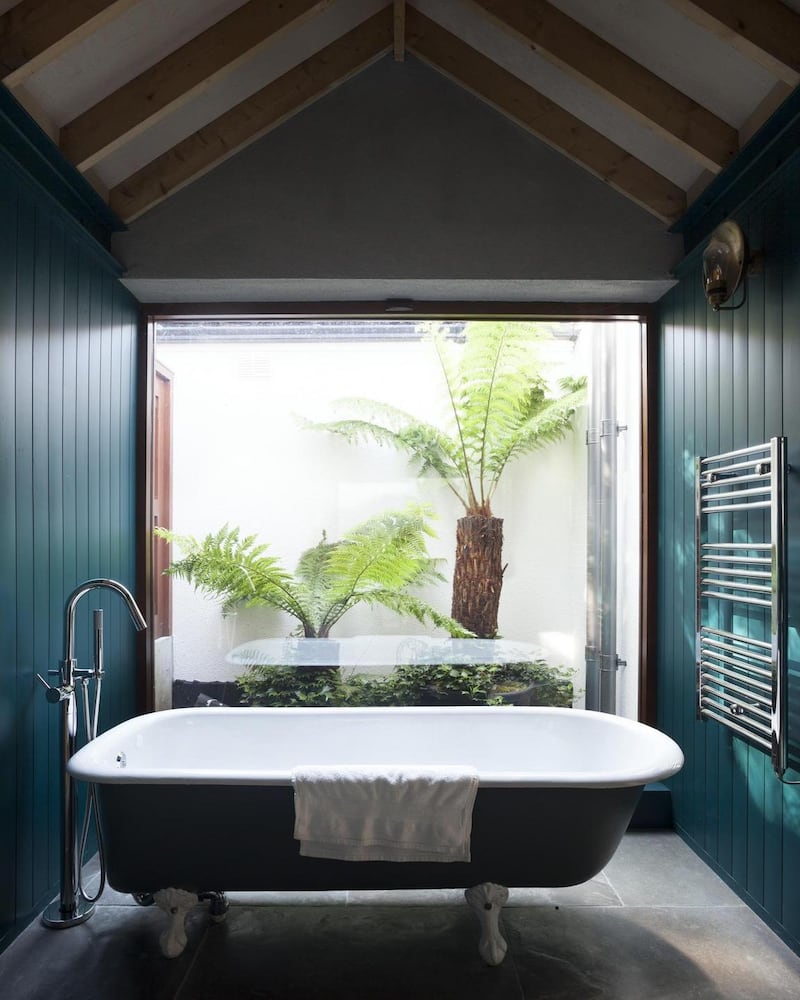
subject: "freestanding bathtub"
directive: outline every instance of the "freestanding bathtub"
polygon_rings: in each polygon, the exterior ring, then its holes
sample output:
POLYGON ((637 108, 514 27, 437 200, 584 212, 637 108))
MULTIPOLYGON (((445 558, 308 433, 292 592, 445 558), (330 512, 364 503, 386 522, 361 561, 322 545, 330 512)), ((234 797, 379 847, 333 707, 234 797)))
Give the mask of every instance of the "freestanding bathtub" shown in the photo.
POLYGON ((569 709, 526 707, 415 708, 214 708, 169 710, 135 718, 113 728, 82 748, 67 765, 74 778, 96 784, 109 884, 119 891, 152 895, 174 918, 161 943, 166 954, 179 954, 185 944, 182 919, 199 894, 229 890, 281 890, 481 887, 467 897, 482 919, 481 955, 494 965, 506 949, 497 931, 497 911, 507 895, 504 885, 548 887, 580 884, 597 874, 613 855, 628 825, 644 785, 676 774, 684 762, 680 749, 669 737, 645 725, 604 714, 569 709), (474 807, 470 862, 353 862, 300 856, 294 834, 292 771, 301 765, 466 765, 478 770, 479 786, 474 807))

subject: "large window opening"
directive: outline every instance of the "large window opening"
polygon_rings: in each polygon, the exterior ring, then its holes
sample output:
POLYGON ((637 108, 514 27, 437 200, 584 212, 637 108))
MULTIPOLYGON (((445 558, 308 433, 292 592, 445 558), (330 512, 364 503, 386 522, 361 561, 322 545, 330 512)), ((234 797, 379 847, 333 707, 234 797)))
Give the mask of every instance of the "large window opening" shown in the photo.
POLYGON ((561 322, 270 319, 266 320, 163 320, 156 324, 157 399, 154 426, 154 512, 157 526, 173 534, 155 540, 155 707, 179 707, 212 697, 229 704, 359 704, 520 703, 568 704, 637 716, 641 556, 641 327, 639 321, 561 322), (170 564, 182 572, 164 578, 170 564))

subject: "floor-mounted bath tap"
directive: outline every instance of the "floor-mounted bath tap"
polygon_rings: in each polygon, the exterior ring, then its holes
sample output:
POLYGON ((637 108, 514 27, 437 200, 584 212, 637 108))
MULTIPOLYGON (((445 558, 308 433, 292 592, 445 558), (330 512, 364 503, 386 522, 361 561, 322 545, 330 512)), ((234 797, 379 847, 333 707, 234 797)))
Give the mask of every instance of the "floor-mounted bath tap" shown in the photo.
POLYGON ((123 598, 136 630, 146 629, 147 624, 130 591, 117 581, 101 578, 87 581, 79 585, 68 597, 65 608, 65 636, 64 657, 57 670, 47 672, 59 676, 59 686, 52 686, 40 675, 36 675, 45 688, 48 700, 61 706, 61 867, 60 898, 49 905, 42 915, 43 924, 53 928, 64 928, 86 921, 94 911, 94 902, 86 898, 81 890, 78 876, 79 862, 76 856, 77 830, 75 792, 66 766, 76 750, 77 728, 76 683, 83 681, 87 739, 92 739, 96 734, 101 680, 103 675, 102 611, 96 611, 94 617, 94 670, 78 670, 74 650, 76 609, 82 597, 93 590, 106 589, 116 592, 123 598), (94 717, 90 718, 86 686, 91 676, 95 679, 96 690, 94 717))

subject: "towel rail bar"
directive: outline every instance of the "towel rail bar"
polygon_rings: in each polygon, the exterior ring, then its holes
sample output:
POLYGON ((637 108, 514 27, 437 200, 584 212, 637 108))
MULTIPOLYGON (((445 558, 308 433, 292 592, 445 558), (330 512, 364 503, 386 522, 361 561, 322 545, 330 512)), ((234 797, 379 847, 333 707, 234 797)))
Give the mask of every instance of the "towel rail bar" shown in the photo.
POLYGON ((771 543, 767 542, 763 543, 743 542, 704 542, 700 545, 702 549, 714 548, 718 549, 735 550, 747 549, 750 550, 767 550, 771 549, 771 543))
POLYGON ((770 744, 771 738, 770 724, 761 722, 745 715, 750 709, 750 705, 745 705, 740 702, 732 702, 728 704, 719 703, 707 696, 703 698, 707 708, 711 708, 722 714, 720 721, 730 722, 735 719, 743 735, 756 736, 764 740, 764 744, 770 744), (745 719, 744 724, 739 720, 745 719))
POLYGON ((735 633, 707 625, 701 626, 701 635, 705 636, 712 635, 736 640, 740 642, 770 650, 772 643, 752 637, 739 635, 735 633))
MULTIPOLYGON (((721 563, 730 564, 729 568, 735 571, 736 566, 755 567, 771 567, 771 560, 763 558, 733 557, 720 556, 701 556, 703 571, 716 571, 727 567, 716 567, 711 563, 721 563)), ((765 572, 771 579, 771 570, 768 568, 759 572, 765 572)), ((749 572, 743 568, 742 572, 749 572)))
POLYGON ((762 683, 767 680, 770 682, 769 689, 771 692, 771 685, 772 675, 771 671, 758 668, 754 668, 736 661, 730 658, 717 654, 709 654, 707 650, 703 650, 706 652, 706 658, 701 658, 701 666, 704 666, 713 671, 722 672, 725 668, 720 666, 716 666, 712 663, 706 661, 710 658, 735 669, 744 671, 747 673, 740 675, 740 679, 747 680, 748 673, 752 675, 752 683, 762 683))
POLYGON ((700 596, 714 598, 734 603, 739 603, 770 608, 772 601, 756 598, 732 595, 708 590, 703 590, 700 596))
POLYGON ((760 570, 738 570, 734 568, 717 567, 704 565, 704 571, 708 573, 712 573, 718 576, 734 576, 738 578, 766 580, 771 580, 771 575, 768 571, 760 570))
POLYGON ((706 506, 701 508, 701 513, 739 512, 750 511, 756 509, 766 509, 770 507, 770 500, 750 503, 743 502, 741 503, 721 504, 717 506, 706 506))
POLYGON ((716 493, 711 493, 707 490, 714 488, 718 488, 723 485, 728 485, 720 483, 711 485, 704 487, 701 491, 703 498, 706 502, 734 499, 752 496, 764 496, 769 494, 770 490, 769 484, 760 487, 716 493))
POLYGON ((711 703, 704 706, 704 717, 715 720, 727 728, 735 732, 749 742, 763 749, 769 753, 772 751, 772 744, 770 739, 761 736, 747 729, 733 721, 729 716, 721 714, 713 710, 711 703))
POLYGON ((702 689, 704 696, 712 701, 716 699, 716 704, 736 715, 741 709, 748 713, 748 724, 755 728, 759 721, 763 719, 762 727, 759 731, 766 735, 770 732, 771 720, 771 712, 761 707, 761 703, 756 702, 751 699, 746 691, 739 692, 739 697, 728 696, 712 688, 708 684, 704 684, 702 689))
POLYGON ((701 457, 699 460, 701 464, 707 464, 714 463, 732 458, 738 458, 747 455, 753 455, 760 454, 770 446, 766 444, 761 445, 747 446, 743 448, 723 453, 710 457, 701 457))
MULTIPOLYGON (((718 489, 727 485, 729 477, 726 475, 720 475, 725 471, 722 469, 715 469, 713 480, 706 476, 701 485, 703 489, 718 489)), ((736 483, 764 483, 764 472, 753 472, 743 476, 736 475, 736 483)), ((742 466, 732 465, 728 469, 738 469, 742 466)))
POLYGON ((712 657, 718 655, 722 658, 725 658, 716 652, 720 650, 735 657, 743 658, 749 661, 755 660, 758 663, 766 664, 769 666, 763 667, 759 667, 754 664, 748 663, 748 669, 755 671, 760 671, 771 677, 771 658, 736 647, 732 647, 721 642, 716 642, 706 639, 701 642, 700 648, 712 657))
POLYGON ((713 578, 703 577, 700 582, 705 585, 710 585, 730 590, 743 591, 751 593, 771 594, 771 586, 765 586, 762 584, 757 584, 734 581, 729 582, 725 580, 713 578))
POLYGON ((771 709, 771 686, 760 683, 753 682, 746 678, 722 668, 714 668, 701 660, 701 665, 707 669, 704 676, 707 684, 715 684, 726 691, 734 691, 754 699, 754 703, 763 704, 767 709, 771 709), (735 682, 740 681, 749 687, 743 687, 735 682), (766 700, 761 696, 765 693, 769 695, 766 700), (722 675, 717 678, 717 674, 722 675))

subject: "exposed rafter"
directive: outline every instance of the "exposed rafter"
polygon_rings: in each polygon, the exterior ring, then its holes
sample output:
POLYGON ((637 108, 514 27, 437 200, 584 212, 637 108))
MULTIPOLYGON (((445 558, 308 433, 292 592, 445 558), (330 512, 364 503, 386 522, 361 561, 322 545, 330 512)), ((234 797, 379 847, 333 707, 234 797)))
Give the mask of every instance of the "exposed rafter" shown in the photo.
POLYGON ((670 4, 707 30, 729 43, 749 58, 757 62, 785 83, 795 88, 800 82, 800 15, 778 0, 667 0, 670 4))
MULTIPOLYGON (((135 4, 157 16, 162 0, 20 0, 0 18, 0 79, 59 145, 64 155, 101 189, 104 177, 131 174, 108 193, 113 209, 128 222, 280 123, 388 50, 398 62, 411 52, 659 218, 670 223, 685 211, 687 191, 698 194, 714 173, 719 173, 772 111, 800 84, 800 14, 782 0, 664 0, 684 15, 670 19, 671 43, 680 58, 679 32, 690 30, 689 18, 769 71, 776 85, 756 107, 748 108, 745 95, 735 99, 740 132, 669 82, 685 77, 679 65, 665 80, 559 9, 560 0, 467 0, 430 6, 433 19, 446 14, 449 30, 424 14, 422 0, 360 0, 379 13, 234 107, 242 95, 236 72, 250 59, 256 60, 245 72, 263 72, 261 82, 292 64, 282 45, 293 48, 293 32, 307 53, 326 42, 338 17, 351 18, 359 0, 239 0, 237 8, 148 69, 144 51, 137 56, 139 75, 113 92, 98 90, 94 105, 57 130, 60 117, 43 92, 48 80, 76 71, 80 94, 113 78, 114 45, 107 46, 109 65, 97 74, 58 57, 104 26, 124 44, 129 21, 112 22, 135 4), (621 110, 618 144, 591 126, 592 116, 565 100, 570 111, 526 82, 536 80, 523 69, 527 52, 556 66, 573 102, 590 89, 621 110), (143 167, 140 145, 124 146, 163 119, 163 131, 175 124, 174 137, 156 139, 156 151, 184 136, 202 120, 203 91, 215 102, 204 118, 220 116, 143 167), (661 174, 657 157, 665 141, 684 153, 677 161, 682 187, 661 174), (491 34, 493 47, 479 52, 459 36, 477 25, 491 34), (47 74, 27 80, 51 61, 47 74), (102 162, 118 151, 109 168, 102 162), (648 141, 643 129, 660 138, 648 141)), ((192 20, 188 10, 182 30, 182 41, 192 20)), ((625 5, 615 4, 620 18, 625 5)))
POLYGON ((665 222, 674 222, 685 210, 685 195, 682 189, 580 120, 413 8, 409 8, 407 15, 407 45, 410 51, 487 102, 535 135, 591 172, 665 222))
POLYGON ((405 54, 405 28, 406 6, 405 0, 393 0, 393 51, 395 61, 404 62, 405 54))
POLYGON ((103 24, 121 14, 138 0, 36 0, 23 0, 0 17, 0 76, 5 86, 12 90, 31 74, 64 51, 98 29, 103 24))
POLYGON ((687 153, 708 170, 718 172, 728 163, 738 148, 736 130, 662 79, 544 0, 472 0, 473 4, 503 28, 564 71, 599 92, 687 153))
POLYGON ((332 0, 284 0, 280 3, 265 3, 261 0, 251 0, 76 118, 62 128, 60 144, 63 152, 79 169, 86 170, 131 138, 189 99, 192 95, 233 70, 264 47, 275 42, 284 31, 329 6, 332 0))
POLYGON ((387 7, 166 152, 111 190, 109 205, 124 221, 128 222, 260 137, 392 49, 393 43, 392 7, 387 7))

